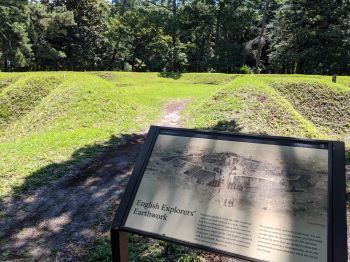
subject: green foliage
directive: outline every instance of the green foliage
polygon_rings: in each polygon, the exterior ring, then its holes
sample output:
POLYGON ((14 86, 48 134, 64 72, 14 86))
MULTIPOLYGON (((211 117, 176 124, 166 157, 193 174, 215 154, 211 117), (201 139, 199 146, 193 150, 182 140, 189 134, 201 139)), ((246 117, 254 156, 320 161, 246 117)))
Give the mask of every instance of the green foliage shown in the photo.
POLYGON ((146 8, 138 7, 133 10, 126 11, 121 19, 122 24, 125 31, 122 42, 124 46, 127 46, 129 50, 126 55, 125 62, 131 65, 131 71, 145 71, 146 69, 156 71, 162 68, 166 65, 168 53, 172 53, 169 50, 171 40, 169 36, 164 35, 164 32, 161 26, 165 21, 166 17, 163 13, 156 9, 152 8, 144 9, 146 8))
POLYGON ((218 71, 230 73, 239 71, 240 66, 248 62, 249 58, 245 48, 245 43, 254 38, 257 34, 257 29, 256 25, 258 18, 258 1, 253 1, 223 0, 218 3, 216 32, 215 53, 213 60, 214 68, 218 71))
POLYGON ((30 60, 32 53, 31 46, 27 31, 28 22, 29 14, 27 5, 26 1, 18 1, 12 4, 10 3, 6 3, 2 1, 0 4, 0 25, 1 23, 0 32, 0 57, 2 61, 4 71, 8 71, 9 67, 20 68, 28 67, 30 64, 30 60))
POLYGON ((249 66, 248 66, 245 64, 241 66, 240 69, 240 73, 244 74, 248 74, 252 73, 252 71, 249 66))
POLYGON ((90 262, 108 262, 112 261, 111 258, 111 245, 109 239, 102 237, 98 237, 95 241, 92 249, 89 253, 89 255, 87 261, 90 262))
POLYGON ((75 25, 73 13, 72 11, 67 11, 64 6, 53 7, 50 11, 48 7, 42 4, 36 4, 34 5, 30 5, 30 18, 29 33, 33 44, 32 48, 34 53, 35 61, 35 69, 55 69, 62 68, 66 57, 64 41, 68 33, 69 27, 75 25))
POLYGON ((108 3, 103 0, 83 0, 79 1, 71 0, 66 1, 64 0, 59 0, 54 2, 55 6, 64 7, 68 11, 73 12, 75 25, 70 26, 68 29, 67 34, 64 38, 65 53, 67 57, 66 61, 65 68, 77 70, 97 70, 105 68, 104 61, 108 58, 108 54, 106 54, 106 44, 107 40, 103 35, 107 28, 110 11, 108 3))
POLYGON ((270 26, 269 34, 271 45, 269 55, 271 66, 276 71, 284 73, 316 73, 327 74, 348 72, 349 62, 350 57, 349 46, 350 35, 348 30, 350 23, 350 5, 348 1, 342 1, 322 0, 316 6, 312 1, 302 0, 286 0, 278 10, 270 26))
POLYGON ((259 72, 346 74, 350 73, 350 32, 350 5, 348 1, 323 0, 316 5, 306 0, 293 0, 279 1, 275 0, 253 1, 228 0, 212 1, 171 1, 125 0, 112 2, 105 0, 84 0, 22 1, 0 1, 0 56, 2 68, 6 71, 41 70, 103 70, 181 72, 208 72, 247 73, 245 65, 259 72), (255 68, 258 62, 260 68, 255 68))
MULTIPOLYGON (((130 261, 139 262, 164 262, 168 261, 187 262, 205 262, 206 260, 198 252, 179 246, 164 241, 160 241, 132 234, 128 234, 129 238, 128 248, 129 258, 130 261)), ((98 237, 88 255, 88 262, 107 262, 111 261, 111 253, 110 242, 109 238, 105 237, 98 237)))
POLYGON ((183 43, 183 61, 182 67, 186 66, 186 70, 195 72, 208 71, 211 69, 211 61, 214 56, 213 41, 215 34, 215 6, 210 5, 200 1, 194 1, 193 3, 182 6, 178 11, 178 24, 181 29, 181 33, 179 37, 180 42, 183 43))

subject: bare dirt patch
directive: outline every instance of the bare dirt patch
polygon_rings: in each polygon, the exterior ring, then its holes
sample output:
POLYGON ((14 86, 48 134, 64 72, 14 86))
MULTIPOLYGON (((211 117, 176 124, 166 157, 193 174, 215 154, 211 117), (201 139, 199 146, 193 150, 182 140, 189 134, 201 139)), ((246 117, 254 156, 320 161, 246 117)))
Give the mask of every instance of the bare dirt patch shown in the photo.
MULTIPOLYGON (((145 134, 128 134, 125 144, 103 154, 94 160, 77 169, 74 173, 64 176, 52 183, 41 187, 35 190, 29 191, 16 198, 10 198, 0 203, 0 261, 86 261, 86 257, 93 246, 96 238, 108 230, 128 180, 137 157, 145 138, 145 134)), ((165 104, 165 117, 157 125, 180 127, 180 114, 189 100, 181 100, 165 104)), ((212 254, 203 254, 207 261, 218 262, 241 262, 246 261, 212 254)), ((167 261, 172 261, 169 256, 167 261)))
POLYGON ((179 127, 181 126, 180 119, 180 113, 185 107, 188 104, 189 100, 177 100, 179 101, 174 101, 170 102, 165 105, 165 115, 163 119, 158 124, 158 125, 163 126, 175 127, 179 127))
POLYGON ((27 193, 16 199, 9 199, 0 204, 1 212, 0 229, 1 235, 0 246, 1 260, 14 261, 19 260, 30 261, 34 260, 47 261, 53 259, 57 261, 82 261, 97 236, 101 233, 107 231, 126 185, 134 163, 144 139, 144 135, 133 135, 125 145, 119 147, 114 151, 106 153, 99 158, 79 170, 74 174, 63 177, 51 184, 41 187, 36 190, 27 193))
MULTIPOLYGON (((25 193, 18 197, 5 199, 0 205, 0 261, 31 261, 35 260, 46 261, 50 260, 61 261, 83 261, 98 235, 108 231, 115 212, 137 157, 145 138, 145 134, 129 134, 127 138, 127 142, 114 150, 104 153, 98 158, 77 169, 74 173, 66 175, 52 183, 25 193)), ((179 126, 180 112, 189 101, 181 100, 166 104, 165 109, 166 113, 164 119, 157 125, 170 126, 179 126)))

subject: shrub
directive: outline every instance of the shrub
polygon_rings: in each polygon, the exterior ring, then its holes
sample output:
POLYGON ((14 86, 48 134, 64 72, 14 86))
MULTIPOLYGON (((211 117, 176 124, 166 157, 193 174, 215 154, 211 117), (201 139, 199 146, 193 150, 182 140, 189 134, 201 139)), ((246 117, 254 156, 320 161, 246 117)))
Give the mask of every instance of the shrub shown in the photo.
POLYGON ((251 68, 245 64, 241 66, 239 70, 241 74, 251 74, 252 72, 251 68))

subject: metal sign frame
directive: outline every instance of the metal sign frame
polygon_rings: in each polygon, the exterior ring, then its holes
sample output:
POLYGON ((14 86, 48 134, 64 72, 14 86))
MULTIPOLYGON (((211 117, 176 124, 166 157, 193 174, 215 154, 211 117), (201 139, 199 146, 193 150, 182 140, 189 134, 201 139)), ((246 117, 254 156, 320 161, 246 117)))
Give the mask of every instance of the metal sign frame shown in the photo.
POLYGON ((202 250, 253 261, 263 261, 252 258, 201 245, 180 240, 167 236, 146 232, 136 229, 126 227, 125 223, 135 196, 141 181, 158 135, 162 134, 176 136, 193 137, 220 140, 236 141, 253 143, 303 147, 322 148, 328 148, 328 205, 327 248, 328 262, 347 262, 347 236, 346 213, 345 149, 343 142, 337 141, 302 139, 287 137, 236 134, 221 132, 202 131, 189 129, 151 126, 144 144, 136 162, 131 176, 119 206, 112 224, 111 231, 112 259, 116 262, 124 262, 128 261, 128 257, 127 246, 128 246, 127 233, 133 233, 175 243, 202 250))

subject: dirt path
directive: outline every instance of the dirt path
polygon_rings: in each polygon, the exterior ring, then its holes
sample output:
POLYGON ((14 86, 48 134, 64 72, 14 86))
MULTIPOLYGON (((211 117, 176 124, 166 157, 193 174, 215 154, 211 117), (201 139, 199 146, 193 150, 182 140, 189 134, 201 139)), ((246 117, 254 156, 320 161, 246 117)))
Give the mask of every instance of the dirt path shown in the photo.
POLYGON ((180 118, 180 113, 185 107, 189 101, 190 100, 181 100, 172 102, 166 104, 165 109, 166 113, 164 117, 157 125, 163 126, 176 127, 181 127, 180 118))
MULTIPOLYGON (((126 144, 117 148, 113 151, 107 152, 100 157, 82 167, 73 174, 67 175, 50 184, 28 192, 15 199, 8 199, 0 205, 0 261, 82 261, 98 236, 108 231, 112 219, 130 175, 135 161, 145 138, 145 134, 132 134, 126 144)), ((166 113, 164 119, 156 124, 166 126, 180 126, 180 113, 189 101, 182 100, 168 103, 165 109, 166 113)), ((242 260, 206 254, 207 261, 224 262, 238 262, 242 260)))
POLYGON ((86 247, 91 247, 97 235, 107 230, 127 181, 141 145, 138 141, 143 141, 144 137, 140 135, 134 138, 114 152, 110 152, 80 170, 76 174, 63 177, 50 185, 46 185, 26 194, 15 200, 8 201, 1 205, 2 218, 0 222, 1 237, 0 246, 0 253, 4 251, 3 258, 9 257, 8 261, 16 261, 15 257, 22 261, 31 261, 35 260, 46 261, 81 261, 87 251, 86 247))
MULTIPOLYGON (((132 134, 126 144, 102 155, 97 159, 82 167, 73 174, 67 175, 50 184, 26 193, 15 199, 8 199, 0 204, 0 260, 13 261, 31 261, 35 260, 46 261, 78 261, 82 260, 98 235, 108 230, 121 196, 126 185, 139 151, 145 138, 145 134, 132 134)), ((165 109, 166 113, 164 119, 157 125, 170 126, 180 126, 180 111, 184 108, 188 101, 182 100, 168 103, 165 109)))

